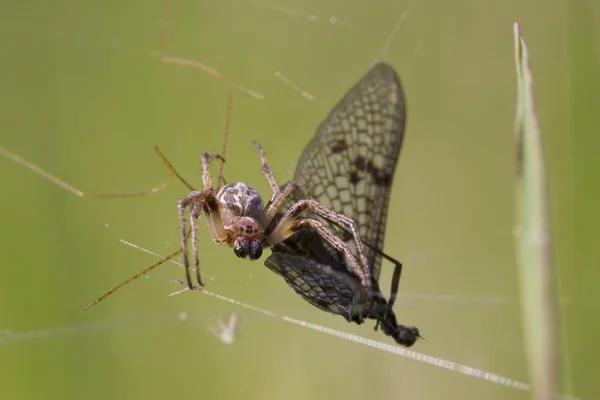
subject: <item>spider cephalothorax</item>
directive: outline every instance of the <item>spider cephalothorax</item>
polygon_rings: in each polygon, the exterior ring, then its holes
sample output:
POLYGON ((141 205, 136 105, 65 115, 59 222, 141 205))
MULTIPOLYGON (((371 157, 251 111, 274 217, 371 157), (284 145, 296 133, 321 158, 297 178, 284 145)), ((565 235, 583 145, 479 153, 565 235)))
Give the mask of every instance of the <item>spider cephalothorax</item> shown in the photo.
POLYGON ((249 257, 252 261, 260 258, 262 254, 264 229, 259 221, 263 220, 263 212, 264 208, 262 199, 258 191, 243 183, 239 182, 226 185, 217 192, 216 197, 220 206, 225 230, 227 234, 227 240, 223 242, 216 241, 217 243, 233 247, 235 253, 238 257, 243 258, 249 257))

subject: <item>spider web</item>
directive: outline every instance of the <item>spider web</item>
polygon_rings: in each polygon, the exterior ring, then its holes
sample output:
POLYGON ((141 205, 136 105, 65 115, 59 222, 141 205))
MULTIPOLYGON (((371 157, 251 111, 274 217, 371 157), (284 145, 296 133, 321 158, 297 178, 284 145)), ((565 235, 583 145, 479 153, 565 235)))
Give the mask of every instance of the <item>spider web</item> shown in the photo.
MULTIPOLYGON (((202 386, 220 385, 222 397, 240 396, 225 390, 222 381, 238 384, 257 398, 269 398, 268 393, 291 393, 303 399, 319 392, 318 388, 303 388, 287 382, 283 389, 268 379, 283 362, 266 355, 278 352, 292 361, 280 368, 304 382, 326 379, 355 380, 353 364, 369 365, 363 381, 354 388, 357 398, 377 394, 382 398, 406 390, 424 390, 426 382, 455 385, 475 393, 493 393, 486 398, 503 398, 506 393, 519 395, 530 389, 522 370, 512 370, 513 363, 500 363, 483 344, 482 331, 472 325, 442 342, 456 345, 451 350, 439 345, 447 326, 460 326, 465 316, 505 315, 519 304, 515 297, 466 290, 421 279, 423 268, 434 268, 429 274, 441 273, 420 250, 408 254, 395 247, 411 234, 397 226, 414 227, 396 207, 411 207, 402 196, 409 190, 419 190, 418 182, 406 179, 408 173, 419 177, 423 171, 411 170, 396 178, 384 250, 404 262, 404 270, 396 309, 401 319, 412 322, 417 315, 426 340, 412 351, 400 348, 366 325, 354 326, 295 301, 279 279, 263 283, 262 260, 252 267, 251 276, 240 281, 238 264, 230 267, 231 252, 211 253, 209 244, 201 252, 204 271, 214 278, 202 296, 180 295, 167 302, 149 287, 157 281, 168 288, 172 278, 181 278, 181 271, 171 274, 160 272, 111 298, 81 320, 81 286, 86 294, 118 280, 144 263, 105 239, 98 229, 110 215, 110 230, 162 253, 164 241, 175 242, 174 202, 182 193, 169 193, 161 204, 147 199, 134 203, 92 202, 70 199, 21 170, 3 164, 0 170, 5 188, 18 191, 19 202, 7 206, 6 228, 18 234, 4 240, 8 266, 1 301, 10 306, 0 313, 0 344, 8 372, 3 376, 7 382, 27 375, 52 377, 76 394, 102 390, 90 379, 102 373, 110 381, 133 381, 128 389, 148 399, 180 396, 177 387, 166 393, 155 388, 180 384, 172 370, 186 370, 195 381, 193 386, 182 386, 186 394, 202 386), (206 327, 234 309, 242 314, 235 357, 223 352, 206 327), (260 365, 265 383, 255 385, 261 376, 251 372, 263 356, 272 365, 260 365), (145 218, 130 229, 122 223, 142 214, 145 218), (269 299, 262 294, 263 287, 275 288, 277 297, 269 299), (52 219, 41 232, 34 229, 42 217, 52 219), (68 233, 80 218, 87 230, 68 233), (47 301, 55 308, 43 312, 35 306, 47 301), (445 312, 444 329, 432 322, 445 312), (127 311, 130 305, 157 312, 127 311), (325 334, 311 336, 298 326, 325 334), (45 357, 62 365, 50 369, 45 357), (44 259, 32 262, 33 253, 41 253, 44 259), (155 362, 161 372, 149 371, 155 362), (297 351, 307 353, 305 357, 293 356, 297 351), (29 205, 33 197, 44 201, 29 205), (87 242, 94 246, 77 251, 87 242), (101 355, 92 356, 94 346, 101 355), (115 258, 104 257, 109 250, 115 258), (327 364, 334 356, 339 362, 327 364)), ((195 86, 193 95, 175 99, 164 89, 172 105, 140 108, 128 96, 128 86, 110 93, 110 100, 95 108, 90 99, 100 95, 110 74, 124 74, 123 81, 141 80, 141 87, 153 88, 161 82, 134 68, 123 69, 113 60, 118 57, 139 63, 154 62, 178 91, 199 79, 196 71, 160 66, 157 57, 158 4, 135 9, 135 14, 117 13, 64 2, 59 5, 53 19, 41 12, 34 18, 0 20, 5 37, 62 43, 55 47, 34 46, 25 66, 43 65, 45 70, 73 65, 72 74, 87 74, 85 82, 96 80, 99 85, 70 91, 80 96, 81 108, 61 116, 45 110, 46 103, 31 100, 48 92, 60 102, 62 80, 43 86, 44 80, 25 86, 3 79, 5 99, 3 119, 7 123, 0 144, 19 150, 11 132, 35 132, 28 158, 53 168, 57 159, 83 153, 83 159, 51 171, 67 178, 71 170, 80 170, 87 187, 116 191, 130 188, 132 180, 142 188, 152 184, 165 173, 148 152, 152 145, 168 143, 165 152, 175 158, 176 166, 190 162, 183 175, 197 177, 199 152, 220 149, 222 87, 195 86), (138 24, 148 36, 118 30, 129 23, 110 25, 89 16, 102 13, 138 24), (64 140, 39 133, 69 124, 74 132, 64 140), (141 113, 149 125, 124 127, 106 121, 135 119, 141 113), (112 165, 125 165, 126 171, 95 173, 112 165), (172 129, 171 121, 184 120, 189 127, 172 129), (163 111, 172 118, 168 123, 154 118, 163 111), (144 130, 145 143, 132 135, 144 130), (125 156, 114 161, 117 146, 125 156), (216 119, 214 125, 199 124, 206 119, 216 119), (22 98, 25 89, 38 94, 22 98), (96 114, 95 125, 85 120, 96 114), (59 60, 58 66, 40 60, 59 60), (166 139, 158 137, 158 131, 168 134, 166 139), (31 125, 37 118, 43 126, 31 125)), ((182 55, 193 54, 226 70, 234 88, 232 147, 225 169, 227 178, 255 182, 261 179, 249 141, 266 131, 285 129, 286 139, 263 143, 278 181, 291 177, 295 157, 333 103, 372 62, 387 59, 397 68, 404 84, 419 68, 414 60, 424 51, 428 28, 421 26, 404 35, 403 27, 419 9, 426 14, 429 0, 394 7, 374 6, 365 16, 348 4, 252 1, 242 4, 227 2, 212 9, 198 4, 181 4, 172 24, 174 48, 181 38, 197 37, 188 26, 206 26, 207 18, 232 28, 241 20, 269 21, 272 36, 294 31, 308 35, 315 58, 297 67, 284 60, 300 48, 281 46, 281 56, 268 60, 258 52, 249 53, 232 44, 245 38, 247 32, 233 32, 231 37, 199 51, 196 41, 173 50, 182 55), (330 87, 314 82, 305 68, 321 65, 321 58, 344 73, 330 87), (353 71, 344 71, 348 54, 319 53, 314 46, 315 40, 340 48, 372 49, 368 54, 353 55, 353 71), (294 113, 276 109, 290 122, 286 125, 269 126, 269 115, 279 102, 294 113), (385 36, 371 32, 387 13, 385 36), (238 68, 246 59, 257 60, 251 73, 238 68), (245 127, 249 113, 257 113, 260 123, 245 127), (368 46, 344 41, 346 37, 368 40, 368 46), (218 58, 232 49, 240 55, 235 59, 218 58), (258 69, 258 79, 249 78, 258 69)), ((408 105, 418 111, 418 86, 408 87, 408 105)), ((416 146, 401 156, 431 157, 416 146)), ((407 128, 408 142, 419 143, 418 134, 407 128)), ((222 32, 213 26, 203 33, 216 38, 222 32)), ((380 272, 386 288, 390 273, 383 267, 380 272)), ((429 391, 420 398, 432 398, 444 394, 429 391)), ((352 398, 341 391, 328 396, 352 398)), ((405 171, 402 158, 397 172, 405 171)))

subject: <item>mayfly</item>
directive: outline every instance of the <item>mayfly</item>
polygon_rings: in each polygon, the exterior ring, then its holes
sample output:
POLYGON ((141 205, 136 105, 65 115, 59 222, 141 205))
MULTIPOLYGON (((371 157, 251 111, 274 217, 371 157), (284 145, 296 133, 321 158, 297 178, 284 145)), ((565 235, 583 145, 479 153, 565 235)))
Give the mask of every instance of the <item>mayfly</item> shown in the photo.
MULTIPOLYGON (((265 262, 266 266, 283 277, 290 287, 309 303, 325 311, 343 316, 347 321, 361 324, 367 319, 377 320, 375 330, 381 326, 384 333, 394 338, 396 342, 408 347, 413 345, 420 336, 418 329, 398 324, 393 309, 399 286, 402 264, 382 253, 390 193, 395 169, 403 140, 406 115, 405 100, 398 76, 391 67, 379 62, 349 91, 320 125, 314 137, 307 145, 298 163, 293 180, 296 184, 293 201, 310 198, 355 221, 365 248, 370 286, 365 286, 344 254, 326 242, 309 227, 300 231, 273 247, 272 254, 265 262), (383 256, 395 264, 389 301, 385 299, 379 288, 379 278, 383 256)), ((318 216, 313 216, 343 240, 346 245, 356 251, 353 235, 336 221, 318 216)))

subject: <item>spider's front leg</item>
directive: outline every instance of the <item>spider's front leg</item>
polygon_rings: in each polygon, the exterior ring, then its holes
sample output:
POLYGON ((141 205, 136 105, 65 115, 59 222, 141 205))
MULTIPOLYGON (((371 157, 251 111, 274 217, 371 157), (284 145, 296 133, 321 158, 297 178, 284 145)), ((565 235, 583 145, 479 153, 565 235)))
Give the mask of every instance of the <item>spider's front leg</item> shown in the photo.
POLYGON ((273 198, 280 194, 280 190, 275 178, 268 164, 264 150, 262 146, 256 141, 252 141, 252 143, 256 148, 258 150, 261 162, 262 171, 264 174, 268 182, 272 192, 271 202, 273 198))
POLYGON ((287 182, 282 191, 281 190, 268 164, 264 150, 258 142, 254 141, 252 143, 257 149, 259 153, 261 162, 262 171, 268 182, 272 193, 264 216, 265 220, 261 221, 264 226, 268 226, 273 217, 284 201, 293 191, 296 187, 296 183, 292 181, 287 182))
POLYGON ((345 226, 352 234, 356 247, 358 255, 358 262, 346 243, 339 238, 332 232, 317 221, 318 224, 313 227, 332 245, 337 249, 347 255, 353 255, 349 259, 353 265, 355 271, 360 278, 362 284, 366 289, 370 290, 372 285, 370 269, 366 259, 356 224, 352 219, 328 209, 317 201, 310 199, 303 199, 296 202, 283 216, 269 237, 268 241, 270 245, 280 242, 293 234, 295 230, 294 226, 299 223, 307 224, 314 220, 310 219, 303 219, 296 221, 301 213, 308 209, 315 214, 331 222, 338 223, 345 226), (341 248, 335 243, 342 243, 344 248, 341 248))
POLYGON ((198 250, 197 225, 197 221, 201 212, 205 215, 208 227, 213 240, 221 242, 226 241, 227 235, 223 224, 220 205, 216 197, 212 184, 210 173, 210 161, 214 158, 223 159, 220 155, 210 152, 206 152, 202 154, 203 179, 204 187, 202 191, 193 191, 185 198, 179 201, 178 206, 178 212, 180 224, 181 246, 183 260, 188 288, 195 291, 199 290, 204 285, 201 278, 198 250), (188 207, 190 210, 190 228, 197 285, 192 284, 189 262, 189 256, 187 246, 187 237, 188 237, 185 214, 188 207))
MULTIPOLYGON (((333 247, 344 255, 349 263, 349 267, 359 278, 363 287, 369 291, 371 288, 371 280, 368 268, 363 268, 358 260, 347 244, 334 233, 318 221, 310 218, 300 218, 294 220, 288 231, 292 233, 304 228, 310 227, 333 247), (365 275, 365 269, 367 272, 365 275)), ((279 226, 274 231, 278 230, 279 226)))

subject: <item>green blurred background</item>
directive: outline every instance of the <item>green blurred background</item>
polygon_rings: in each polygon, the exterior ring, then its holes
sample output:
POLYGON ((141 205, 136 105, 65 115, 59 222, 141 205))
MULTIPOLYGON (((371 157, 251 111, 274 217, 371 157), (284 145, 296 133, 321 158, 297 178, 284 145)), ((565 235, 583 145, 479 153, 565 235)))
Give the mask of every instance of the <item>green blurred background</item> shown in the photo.
MULTIPOLYGON (((262 142, 279 181, 290 179, 301 151, 328 110, 371 66, 404 11, 407 17, 382 58, 398 69, 408 98, 408 129, 394 185, 385 250, 405 263, 397 314, 402 323, 417 325, 425 337, 413 350, 528 382, 520 324, 513 242, 513 118, 516 92, 512 29, 513 20, 520 22, 531 53, 538 109, 549 173, 552 216, 560 288, 562 339, 565 347, 562 391, 594 399, 600 392, 590 370, 596 365, 598 251, 594 223, 599 222, 594 175, 598 135, 573 136, 598 127, 598 63, 600 6, 592 1, 380 1, 206 1, 170 0, 169 54, 200 60, 220 70, 232 80, 265 96, 261 100, 235 88, 226 178, 246 182, 268 194, 251 139, 262 142), (312 102, 275 77, 277 70, 318 99, 312 102)), ((530 394, 305 329, 202 294, 165 295, 180 288, 170 280, 183 278, 181 267, 170 264, 142 279, 82 315, 79 309, 109 288, 157 259, 118 242, 121 238, 164 255, 178 248, 176 201, 187 193, 178 182, 159 194, 141 199, 94 200, 77 198, 4 158, 0 162, 2 226, 2 270, 0 282, 0 389, 4 399, 137 399, 194 398, 297 399, 332 398, 350 399, 527 398, 530 394), (231 310, 241 314, 241 335, 231 347, 221 343, 206 328, 231 310)), ((112 1, 3 2, 0 6, 0 122, 0 143, 80 188, 94 193, 139 191, 157 184, 168 175, 151 148, 158 144, 184 177, 200 187, 200 153, 221 148, 225 96, 221 82, 190 68, 162 64, 159 59, 161 1, 112 1)), ((260 263, 237 260, 231 250, 213 245, 202 224, 200 248, 203 271, 214 278, 207 289, 274 312, 393 344, 368 324, 356 326, 309 306, 260 263)))

